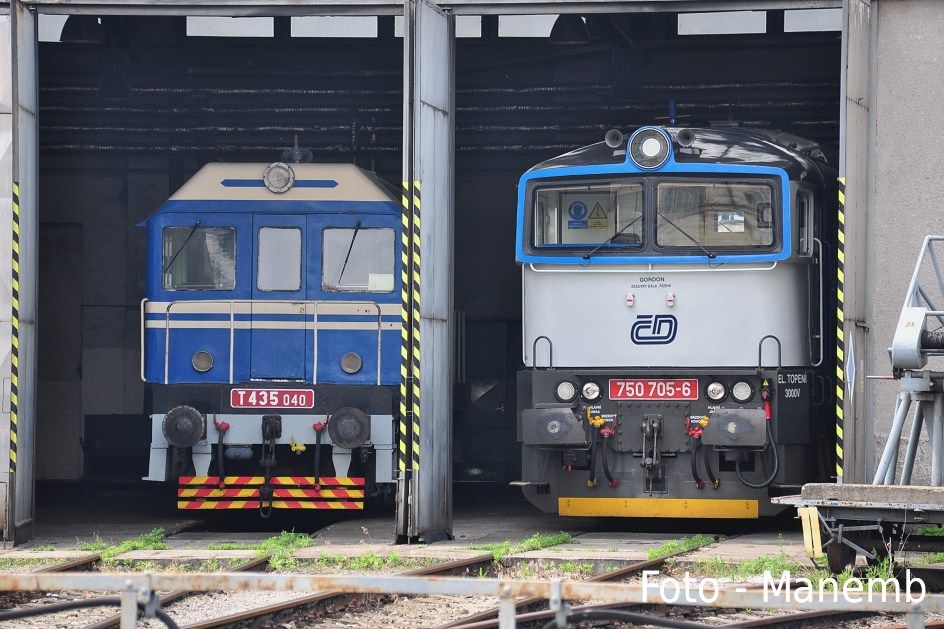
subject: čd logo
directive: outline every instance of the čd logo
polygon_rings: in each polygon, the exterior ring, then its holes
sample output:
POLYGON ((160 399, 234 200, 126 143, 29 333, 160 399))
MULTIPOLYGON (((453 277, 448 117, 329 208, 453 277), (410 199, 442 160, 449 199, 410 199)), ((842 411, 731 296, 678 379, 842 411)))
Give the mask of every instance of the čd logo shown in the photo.
POLYGON ((653 345, 668 344, 674 341, 677 331, 678 323, 675 316, 666 314, 658 315, 638 315, 636 320, 631 329, 631 339, 635 344, 644 345, 653 345))

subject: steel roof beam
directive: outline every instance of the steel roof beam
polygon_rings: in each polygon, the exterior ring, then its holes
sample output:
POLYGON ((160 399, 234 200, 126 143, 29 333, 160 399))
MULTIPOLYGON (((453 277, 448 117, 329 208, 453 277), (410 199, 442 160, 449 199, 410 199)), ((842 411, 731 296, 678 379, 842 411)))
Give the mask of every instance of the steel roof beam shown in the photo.
MULTIPOLYGON (((261 0, 192 0, 185 2, 170 0, 26 0, 24 4, 46 14, 147 15, 186 15, 247 17, 256 16, 347 15, 402 15, 403 3, 398 0, 362 0, 347 2, 340 0, 302 0, 265 2, 261 0)), ((533 0, 440 0, 437 5, 458 15, 537 14, 573 13, 688 12, 840 8, 843 0, 533 0)), ((9 5, 8 1, 0 1, 0 6, 9 5)))

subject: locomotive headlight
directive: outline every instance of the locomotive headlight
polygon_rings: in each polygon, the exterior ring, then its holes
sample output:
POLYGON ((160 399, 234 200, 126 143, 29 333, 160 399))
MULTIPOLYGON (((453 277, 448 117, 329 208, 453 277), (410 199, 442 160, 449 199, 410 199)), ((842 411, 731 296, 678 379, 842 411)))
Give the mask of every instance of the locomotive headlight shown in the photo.
POLYGON ((726 393, 724 385, 721 383, 716 381, 711 383, 707 386, 706 391, 707 396, 710 400, 719 401, 724 398, 726 393))
POLYGON ((341 359, 341 367, 344 372, 350 374, 355 374, 362 368, 362 358, 355 352, 348 352, 343 355, 341 359))
POLYGON ((739 381, 732 386, 731 393, 733 398, 737 401, 743 403, 749 401, 753 395, 753 388, 747 381, 739 381))
POLYGON ((195 370, 201 373, 205 373, 211 369, 213 365, 213 358, 211 354, 203 349, 195 353, 192 358, 192 365, 195 370))
POLYGON ((595 400, 599 398, 601 393, 600 387, 597 383, 593 382, 588 382, 583 385, 582 390, 582 394, 585 399, 589 401, 595 400))
POLYGON ((555 393, 558 399, 562 402, 571 402, 575 397, 577 392, 574 384, 569 381, 563 381, 557 384, 555 393))
POLYGON ((670 149, 670 144, 667 136, 662 130, 651 127, 645 127, 639 129, 632 134, 628 143, 629 156, 635 164, 641 168, 652 169, 662 166, 668 158, 670 149))
POLYGON ((267 166, 263 174, 263 181, 267 189, 274 193, 281 194, 291 189, 295 182, 295 177, 294 172, 290 166, 282 162, 276 162, 267 166))

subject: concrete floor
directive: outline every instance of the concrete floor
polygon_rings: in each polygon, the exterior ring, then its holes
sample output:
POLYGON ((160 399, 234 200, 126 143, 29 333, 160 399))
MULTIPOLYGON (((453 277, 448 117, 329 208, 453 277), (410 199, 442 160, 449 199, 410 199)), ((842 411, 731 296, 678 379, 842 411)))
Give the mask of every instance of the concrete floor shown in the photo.
MULTIPOLYGON (((57 554, 97 538, 110 542, 134 537, 155 528, 178 532, 167 539, 168 551, 137 551, 127 559, 169 560, 178 558, 235 560, 253 556, 253 551, 206 551, 209 542, 257 543, 281 531, 318 532, 315 545, 299 554, 314 557, 326 552, 337 555, 355 555, 367 552, 388 553, 393 551, 394 531, 393 513, 278 512, 266 521, 253 512, 190 513, 177 511, 172 496, 147 486, 100 488, 94 491, 40 490, 37 494, 38 517, 35 541, 16 549, 6 549, 5 556, 39 546, 55 546, 57 554)), ((783 553, 802 563, 805 559, 798 523, 788 515, 774 520, 746 522, 563 518, 538 512, 513 489, 486 485, 468 485, 455 487, 454 540, 430 546, 396 547, 397 554, 449 558, 460 558, 480 553, 469 546, 508 540, 513 543, 537 533, 569 532, 575 541, 560 547, 518 554, 515 560, 568 561, 638 561, 646 558, 648 549, 697 533, 722 534, 731 537, 689 555, 692 561, 720 556, 735 561, 746 558, 783 553)))

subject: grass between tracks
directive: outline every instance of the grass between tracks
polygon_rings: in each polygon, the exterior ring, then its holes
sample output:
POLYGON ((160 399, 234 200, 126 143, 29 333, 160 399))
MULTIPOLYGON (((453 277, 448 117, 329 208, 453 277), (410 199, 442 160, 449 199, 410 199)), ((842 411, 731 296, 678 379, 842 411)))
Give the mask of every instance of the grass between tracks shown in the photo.
POLYGON ((77 548, 82 551, 98 553, 105 561, 124 553, 139 550, 165 550, 168 546, 164 541, 164 529, 156 528, 148 532, 131 539, 124 540, 115 544, 109 544, 96 535, 96 539, 91 542, 79 544, 77 548))
POLYGON ((561 532, 556 534, 535 534, 519 542, 514 544, 508 540, 502 542, 474 545, 467 547, 471 550, 484 550, 492 553, 494 561, 498 562, 508 555, 548 548, 573 542, 573 537, 570 533, 561 532))
POLYGON ((652 560, 661 559, 673 555, 689 552, 696 549, 716 542, 720 538, 703 534, 697 534, 687 538, 676 540, 671 540, 655 548, 650 548, 647 552, 647 559, 652 560))
POLYGON ((257 556, 269 556, 269 566, 275 570, 291 570, 297 566, 297 561, 294 555, 297 551, 310 546, 313 542, 309 535, 301 533, 283 531, 278 535, 267 539, 260 543, 252 544, 228 542, 211 543, 206 547, 210 550, 251 550, 256 552, 257 556))

